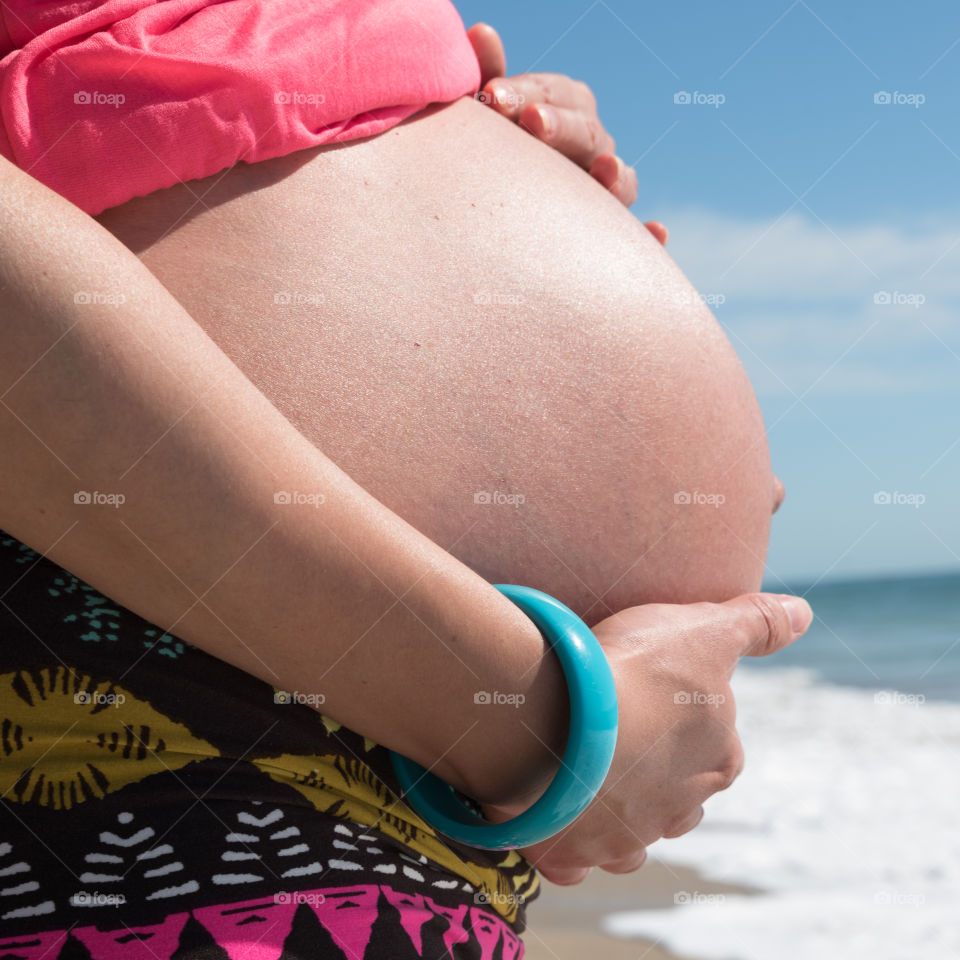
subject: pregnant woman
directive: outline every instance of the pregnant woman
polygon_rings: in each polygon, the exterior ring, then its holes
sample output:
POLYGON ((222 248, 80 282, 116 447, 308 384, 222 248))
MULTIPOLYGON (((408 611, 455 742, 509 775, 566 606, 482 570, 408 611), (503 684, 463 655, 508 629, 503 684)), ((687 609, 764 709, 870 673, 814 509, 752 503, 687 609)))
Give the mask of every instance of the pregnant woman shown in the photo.
MULTIPOLYGON (((649 843, 693 829, 706 797, 731 783, 742 766, 728 681, 739 656, 769 654, 803 633, 812 614, 802 600, 759 593, 771 513, 780 502, 758 406, 729 342, 661 245, 662 227, 640 225, 616 198, 632 200, 632 177, 612 155, 583 87, 557 77, 520 78, 514 86, 552 109, 519 112, 508 100, 494 110, 472 97, 485 76, 456 12, 445 2, 92 1, 1 5, 0 276, 4 349, 0 357, 0 616, 0 953, 32 960, 64 956, 182 958, 222 948, 230 957, 521 957, 526 904, 538 891, 538 875, 575 884, 594 866, 625 873, 641 866, 649 843), (481 851, 444 836, 402 800, 387 749, 421 763, 499 821, 530 807, 556 774, 570 722, 565 678, 539 629, 491 583, 525 583, 561 600, 594 628, 617 684, 621 729, 612 767, 596 800, 569 828, 523 851, 481 851)), ((498 73, 496 39, 482 29, 472 34, 486 74, 498 73)))

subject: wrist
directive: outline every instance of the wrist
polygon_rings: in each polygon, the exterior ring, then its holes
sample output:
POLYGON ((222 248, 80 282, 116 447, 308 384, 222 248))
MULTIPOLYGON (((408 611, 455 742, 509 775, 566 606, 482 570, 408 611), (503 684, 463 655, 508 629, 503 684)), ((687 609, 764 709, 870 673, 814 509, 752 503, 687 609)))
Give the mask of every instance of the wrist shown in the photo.
MULTIPOLYGON (((605 654, 589 628, 577 615, 554 597, 527 586, 498 583, 495 587, 520 608, 544 634, 558 658, 569 693, 570 730, 558 771, 538 801, 506 823, 493 824, 435 775, 421 765, 394 752, 391 759, 402 789, 413 808, 441 833, 463 842, 487 849, 511 849, 529 847, 559 834, 584 812, 592 802, 608 774, 616 746, 619 722, 615 681, 605 654)), ((497 820, 514 809, 523 810, 523 803, 486 802, 486 808, 497 820)), ((550 755, 556 753, 540 741, 550 755)))
POLYGON ((494 660, 497 668, 476 678, 476 689, 468 692, 466 733, 432 769, 436 775, 480 803, 512 809, 531 805, 546 790, 560 766, 569 727, 569 696, 560 662, 534 623, 491 585, 486 624, 493 620, 499 628, 494 636, 501 637, 499 655, 494 660))

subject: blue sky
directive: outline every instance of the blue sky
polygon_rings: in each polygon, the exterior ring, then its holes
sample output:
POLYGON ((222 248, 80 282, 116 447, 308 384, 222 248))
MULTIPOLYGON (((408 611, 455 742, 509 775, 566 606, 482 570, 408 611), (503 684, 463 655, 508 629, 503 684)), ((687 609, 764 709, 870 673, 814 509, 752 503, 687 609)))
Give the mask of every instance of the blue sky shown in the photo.
POLYGON ((641 196, 632 210, 643 219, 661 219, 671 228, 670 252, 702 293, 715 295, 717 316, 744 362, 764 410, 775 468, 787 485, 787 499, 774 521, 766 585, 775 588, 823 579, 960 569, 960 324, 956 321, 960 297, 960 3, 808 3, 801 0, 637 4, 618 0, 509 3, 459 0, 456 4, 467 25, 482 19, 497 27, 506 45, 509 73, 537 70, 567 73, 589 82, 620 154, 638 170, 641 196), (720 105, 674 102, 679 92, 705 95, 720 105))

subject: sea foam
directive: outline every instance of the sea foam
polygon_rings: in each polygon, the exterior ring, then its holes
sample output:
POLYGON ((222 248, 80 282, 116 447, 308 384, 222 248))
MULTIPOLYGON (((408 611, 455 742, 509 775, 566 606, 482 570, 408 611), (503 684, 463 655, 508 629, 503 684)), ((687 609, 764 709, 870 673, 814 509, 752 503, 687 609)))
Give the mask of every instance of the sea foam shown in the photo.
POLYGON ((738 725, 747 755, 746 769, 733 787, 708 801, 705 822, 688 836, 659 843, 653 850, 666 862, 696 867, 706 878, 740 883, 763 890, 759 896, 712 896, 685 890, 674 909, 610 914, 603 925, 613 935, 657 938, 677 952, 710 960, 805 960, 817 956, 839 956, 851 960, 954 960, 960 953, 960 706, 890 689, 874 691, 829 685, 802 668, 753 670, 741 666, 732 682, 738 705, 738 725))

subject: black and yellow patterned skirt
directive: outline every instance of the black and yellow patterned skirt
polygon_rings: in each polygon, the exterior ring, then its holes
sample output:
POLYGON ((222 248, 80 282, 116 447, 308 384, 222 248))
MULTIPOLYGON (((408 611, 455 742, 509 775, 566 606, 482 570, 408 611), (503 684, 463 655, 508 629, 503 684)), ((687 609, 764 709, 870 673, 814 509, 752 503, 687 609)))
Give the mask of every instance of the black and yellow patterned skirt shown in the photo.
POLYGON ((519 854, 480 851, 441 838, 399 798, 387 751, 294 698, 170 635, 117 604, 11 536, 0 533, 0 956, 37 960, 175 960, 278 960, 286 956, 367 960, 444 957, 519 960, 526 904, 539 890, 537 873, 519 854))

